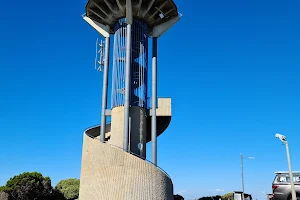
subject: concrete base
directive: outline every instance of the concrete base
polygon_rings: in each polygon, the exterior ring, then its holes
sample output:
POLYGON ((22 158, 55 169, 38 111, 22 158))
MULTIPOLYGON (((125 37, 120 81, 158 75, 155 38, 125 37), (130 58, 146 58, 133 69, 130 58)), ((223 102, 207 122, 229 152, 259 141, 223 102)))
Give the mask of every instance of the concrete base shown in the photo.
POLYGON ((173 185, 171 180, 168 175, 167 175, 152 164, 131 154, 125 152, 120 149, 105 143, 103 143, 84 134, 84 139, 82 157, 82 163, 80 183, 80 194, 79 199, 82 200, 173 200, 173 185))
MULTIPOLYGON (((131 107, 130 110, 130 151, 139 155, 139 157, 123 151, 124 127, 124 107, 116 107, 111 110, 112 123, 106 126, 106 133, 107 143, 101 143, 99 139, 100 130, 100 126, 96 126, 88 129, 84 134, 82 157, 79 200, 173 200, 173 185, 169 176, 151 163, 144 160, 146 154, 146 150, 140 151, 137 147, 137 143, 143 143, 145 148, 147 142, 151 141, 151 115, 146 117, 147 113, 144 109, 137 107, 131 107)), ((159 98, 157 111, 157 130, 159 136, 169 126, 171 119, 171 98, 159 98)))
MULTIPOLYGON (((139 107, 131 107, 130 110, 130 119, 129 123, 130 123, 129 127, 130 129, 129 134, 130 132, 129 139, 129 151, 140 156, 144 158, 146 157, 146 130, 147 132, 146 126, 147 122, 146 119, 146 113, 144 109, 139 107), (141 143, 144 148, 140 151, 138 148, 138 144, 141 143)), ((110 138, 109 143, 121 148, 123 148, 124 134, 124 107, 116 107, 112 109, 111 114, 112 119, 111 126, 111 133, 113 133, 110 138)))

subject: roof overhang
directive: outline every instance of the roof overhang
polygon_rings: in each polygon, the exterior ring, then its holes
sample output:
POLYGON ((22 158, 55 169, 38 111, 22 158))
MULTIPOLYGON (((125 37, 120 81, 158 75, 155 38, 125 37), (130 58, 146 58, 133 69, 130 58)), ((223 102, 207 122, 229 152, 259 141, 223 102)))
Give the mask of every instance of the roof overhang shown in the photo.
MULTIPOLYGON (((132 10, 132 15, 134 19, 141 20, 147 23, 149 27, 149 35, 155 34, 159 36, 161 35, 180 19, 181 16, 178 12, 176 4, 171 0, 131 0, 132 10)), ((109 33, 114 33, 114 26, 117 20, 121 19, 126 17, 126 0, 89 0, 86 6, 86 16, 92 20, 101 24, 105 26, 109 27, 109 33)))

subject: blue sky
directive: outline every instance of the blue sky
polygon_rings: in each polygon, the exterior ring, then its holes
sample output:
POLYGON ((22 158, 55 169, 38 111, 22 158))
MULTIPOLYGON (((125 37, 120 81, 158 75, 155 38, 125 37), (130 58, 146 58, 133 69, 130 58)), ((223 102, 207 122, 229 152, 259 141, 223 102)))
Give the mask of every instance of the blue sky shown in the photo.
MULTIPOLYGON (((264 192, 271 192, 271 186, 274 176, 273 172, 279 170, 288 170, 284 146, 274 136, 277 131, 288 137, 294 170, 300 170, 299 150, 300 128, 300 96, 299 92, 300 82, 299 76, 300 52, 300 2, 296 0, 229 0, 208 0, 190 1, 177 0, 178 7, 183 16, 182 20, 159 40, 159 50, 158 95, 162 97, 172 97, 173 115, 171 125, 158 140, 158 164, 172 177, 175 193, 181 193, 187 199, 209 195, 221 194, 235 190, 241 190, 239 155, 254 156, 256 160, 245 160, 245 191, 253 194, 254 199, 265 199, 264 192)), ((4 185, 9 178, 25 171, 37 171, 51 177, 54 185, 60 180, 80 175, 82 135, 85 128, 100 123, 102 74, 94 71, 95 41, 99 35, 81 19, 86 2, 82 0, 70 2, 54 0, 48 3, 33 1, 4 1, 0 9, 0 114, 0 161, 0 185, 4 185)))

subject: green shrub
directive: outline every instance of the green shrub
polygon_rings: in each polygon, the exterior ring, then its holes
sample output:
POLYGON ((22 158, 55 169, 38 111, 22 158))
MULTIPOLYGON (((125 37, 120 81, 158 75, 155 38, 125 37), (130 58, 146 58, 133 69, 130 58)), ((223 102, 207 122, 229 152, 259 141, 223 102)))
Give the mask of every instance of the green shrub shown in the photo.
POLYGON ((65 180, 62 180, 55 186, 55 190, 60 192, 65 198, 65 199, 69 200, 73 200, 78 198, 79 196, 79 187, 80 181, 77 179, 69 179, 65 180))
POLYGON ((25 200, 29 199, 42 200, 46 200, 50 199, 52 194, 52 190, 51 181, 49 177, 43 177, 41 173, 36 172, 28 173, 30 172, 26 172, 19 175, 15 176, 8 181, 4 187, 2 186, 0 190, 8 194, 9 195, 9 199, 14 200, 25 200))

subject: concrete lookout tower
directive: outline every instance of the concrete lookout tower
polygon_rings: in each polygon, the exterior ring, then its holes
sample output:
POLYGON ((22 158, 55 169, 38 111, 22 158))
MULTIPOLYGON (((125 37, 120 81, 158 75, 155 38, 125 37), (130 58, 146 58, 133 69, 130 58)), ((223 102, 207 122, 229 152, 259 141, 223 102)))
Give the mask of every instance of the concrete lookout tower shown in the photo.
POLYGON ((80 185, 80 200, 173 200, 173 186, 170 177, 161 169, 157 165, 157 137, 168 127, 171 120, 171 98, 157 98, 157 48, 158 38, 161 36, 179 20, 181 16, 178 12, 177 7, 172 0, 89 0, 86 6, 86 13, 82 18, 106 39, 103 47, 103 59, 100 63, 103 67, 103 81, 102 102, 101 125, 89 128, 84 132, 80 185), (108 95, 108 71, 112 71, 111 109, 107 108, 108 95), (146 160, 146 143, 152 141, 152 162, 146 160), (150 36, 152 40, 152 68, 149 67, 148 52, 148 43, 150 36), (148 93, 148 82, 152 84, 152 95, 148 93), (148 80, 149 69, 152 69, 152 81, 148 80), (113 54, 110 59, 109 52, 112 45, 113 54), (110 61, 112 61, 112 70, 108 70, 110 61), (107 123, 107 116, 111 116, 111 122, 107 123), (113 45, 110 44, 110 36, 113 36, 113 45))

